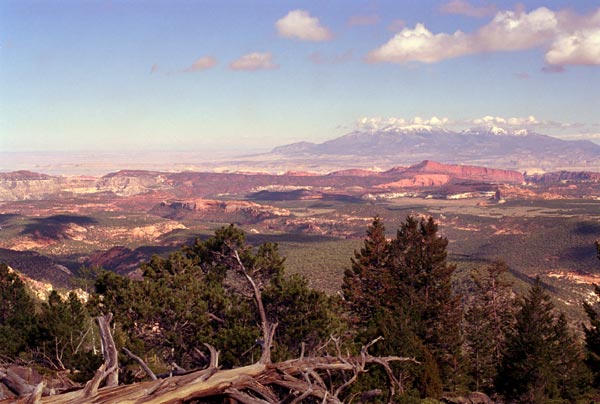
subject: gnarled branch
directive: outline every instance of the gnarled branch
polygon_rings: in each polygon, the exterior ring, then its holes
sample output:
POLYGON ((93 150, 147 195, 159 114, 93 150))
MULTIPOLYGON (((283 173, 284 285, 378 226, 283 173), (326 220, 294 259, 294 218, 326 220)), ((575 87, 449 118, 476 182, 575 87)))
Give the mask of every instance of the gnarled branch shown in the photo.
POLYGON ((237 251, 234 248, 233 253, 239 266, 240 271, 251 285, 261 320, 261 327, 263 335, 261 359, 259 359, 259 363, 271 363, 271 349, 277 324, 278 323, 270 323, 267 318, 265 309, 263 304, 261 292, 253 278, 250 275, 241 260, 237 251))
POLYGON ((124 353, 132 359, 136 361, 144 371, 151 379, 152 380, 157 380, 157 376, 154 373, 144 361, 143 359, 142 359, 138 356, 134 354, 129 350, 123 346, 122 350, 124 353))

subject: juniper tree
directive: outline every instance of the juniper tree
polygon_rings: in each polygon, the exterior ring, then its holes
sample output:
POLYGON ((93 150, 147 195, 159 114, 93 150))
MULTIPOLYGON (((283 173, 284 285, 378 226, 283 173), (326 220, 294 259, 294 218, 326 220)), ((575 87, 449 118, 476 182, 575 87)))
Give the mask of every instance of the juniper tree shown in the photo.
POLYGON ((6 264, 0 264, 0 354, 11 356, 16 356, 18 355, 33 344, 37 335, 38 318, 36 313, 34 299, 30 296, 24 283, 15 272, 10 271, 6 264))
POLYGON ((166 258, 156 256, 142 266, 143 277, 141 281, 134 281, 108 272, 98 277, 96 284, 97 294, 92 303, 103 310, 115 312, 115 323, 119 324, 125 338, 122 343, 129 345, 132 351, 154 354, 164 363, 176 362, 179 366, 190 367, 203 366, 208 359, 201 351, 202 343, 209 343, 221 351, 220 362, 225 368, 253 362, 253 355, 260 352, 259 339, 258 314, 245 280, 240 276, 239 267, 240 262, 263 292, 270 321, 279 324, 280 330, 276 335, 275 348, 280 356, 286 357, 297 352, 304 338, 314 346, 325 336, 333 332, 336 314, 332 308, 332 300, 321 293, 309 290, 307 283, 299 278, 285 279, 284 274, 284 259, 280 256, 276 245, 266 243, 254 249, 247 243, 243 231, 232 225, 217 230, 214 236, 204 240, 198 240, 166 258))
POLYGON ((94 353, 93 346, 93 324, 84 304, 74 292, 70 292, 65 300, 55 291, 51 291, 47 301, 41 305, 39 333, 32 355, 39 361, 44 363, 50 367, 60 370, 70 370, 75 379, 83 382, 91 377, 102 361, 99 353, 94 353))

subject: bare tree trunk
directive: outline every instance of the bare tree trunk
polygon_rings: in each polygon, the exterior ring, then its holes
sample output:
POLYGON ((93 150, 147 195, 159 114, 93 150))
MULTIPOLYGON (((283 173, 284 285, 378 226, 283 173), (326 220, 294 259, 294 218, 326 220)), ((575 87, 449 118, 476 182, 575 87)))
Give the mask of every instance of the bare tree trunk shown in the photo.
POLYGON ((102 352, 106 365, 106 386, 118 386, 118 352, 114 342, 110 328, 110 322, 113 316, 111 312, 105 315, 97 317, 100 333, 102 345, 102 352))
POLYGON ((242 273, 248 281, 252 288, 254 294, 254 298, 261 318, 261 327, 263 335, 262 352, 259 363, 271 363, 271 349, 277 324, 278 323, 270 323, 267 318, 262 299, 262 294, 255 281, 249 274, 241 260, 237 251, 238 250, 232 250, 242 273))

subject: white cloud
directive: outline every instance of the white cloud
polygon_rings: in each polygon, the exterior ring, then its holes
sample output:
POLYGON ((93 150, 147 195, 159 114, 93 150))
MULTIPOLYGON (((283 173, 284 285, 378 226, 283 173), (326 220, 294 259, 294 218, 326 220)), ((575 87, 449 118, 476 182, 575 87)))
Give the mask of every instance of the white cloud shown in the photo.
POLYGON ((471 4, 465 0, 451 0, 446 3, 440 6, 440 11, 444 13, 451 14, 457 14, 480 18, 490 15, 494 14, 496 10, 496 6, 492 4, 488 4, 481 6, 475 6, 471 4))
POLYGON ((482 129, 500 128, 509 133, 526 132, 534 132, 548 134, 558 134, 573 130, 577 128, 582 131, 588 130, 588 125, 581 123, 564 123, 551 120, 542 120, 532 115, 524 117, 511 117, 489 116, 465 120, 461 122, 456 122, 457 127, 474 127, 482 129))
POLYGON ((326 27, 322 26, 317 18, 311 16, 307 11, 298 9, 289 12, 286 16, 278 20, 275 25, 279 35, 288 38, 293 38, 308 41, 324 41, 329 40, 334 36, 326 27))
POLYGON ((550 41, 555 35, 558 29, 558 21, 555 13, 543 6, 528 13, 512 11, 502 11, 497 13, 491 22, 478 30, 473 36, 473 44, 475 52, 486 51, 509 51, 529 49, 541 45, 550 41))
POLYGON ((357 120, 356 127, 362 130, 373 130, 396 129, 418 126, 427 126, 439 128, 446 128, 456 130, 462 130, 472 128, 501 128, 509 132, 513 132, 520 129, 535 131, 542 133, 549 130, 562 132, 567 131, 571 131, 575 128, 585 130, 588 125, 580 123, 565 123, 549 120, 542 120, 533 115, 518 117, 507 117, 489 115, 470 119, 456 120, 445 117, 433 116, 429 118, 416 116, 411 118, 395 117, 363 117, 357 120))
POLYGON ((540 70, 544 73, 562 73, 566 71, 566 69, 561 65, 549 65, 547 66, 543 66, 540 70))
MULTIPOLYGON (((529 12, 508 10, 497 12, 491 21, 474 32, 466 33, 458 30, 453 33, 433 33, 420 23, 416 24, 415 29, 404 28, 386 43, 366 55, 367 62, 381 62, 404 63, 412 62, 433 63, 452 58, 478 53, 489 52, 525 50, 540 47, 547 49, 546 62, 550 65, 580 64, 595 65, 600 64, 600 9, 586 17, 565 11, 556 12, 544 7, 540 7, 529 12)), ((465 1, 451 1, 442 7, 448 12, 451 10, 467 12, 472 6, 465 1)))
POLYGON ((417 117, 407 119, 399 117, 361 117, 356 123, 357 128, 360 130, 374 131, 388 129, 399 129, 417 126, 427 126, 442 127, 447 125, 452 122, 447 117, 441 117, 441 118, 434 116, 430 118, 417 117))
POLYGON ((241 56, 240 58, 234 61, 230 65, 231 70, 245 70, 250 71, 266 69, 274 69, 280 67, 272 61, 272 57, 271 53, 262 53, 256 52, 241 56))
POLYGON ((506 117, 489 115, 478 118, 455 120, 444 117, 437 117, 425 118, 416 116, 412 118, 392 117, 362 117, 355 122, 355 130, 374 133, 379 132, 413 131, 420 132, 426 132, 431 130, 440 131, 452 131, 476 134, 481 131, 498 135, 526 136, 535 132, 569 140, 585 139, 595 141, 600 140, 600 134, 598 130, 600 123, 563 123, 551 120, 542 120, 533 115, 518 117, 506 117))
POLYGON ((543 124, 535 116, 531 115, 526 117, 513 117, 507 118, 496 116, 486 116, 466 121, 468 123, 478 125, 497 125, 520 126, 518 127, 526 126, 530 126, 543 124))
POLYGON ((561 35, 557 37, 546 54, 545 59, 548 64, 555 65, 600 65, 600 27, 593 29, 585 29, 561 35))
MULTIPOLYGON (((561 29, 554 39, 545 56, 546 62, 551 66, 574 65, 600 65, 600 7, 596 11, 587 15, 579 15, 567 10, 557 12, 557 16, 561 29)), ((546 71, 554 72, 559 70, 546 69, 546 71)))
POLYGON ((217 64, 217 60, 211 56, 203 56, 197 60, 190 66, 182 70, 185 72, 196 72, 209 69, 213 67, 217 64))
POLYGON ((442 60, 464 55, 471 52, 468 36, 461 31, 457 31, 453 34, 434 34, 427 29, 424 25, 419 23, 413 29, 405 28, 397 34, 389 41, 385 44, 369 53, 365 59, 369 62, 385 62, 404 63, 412 61, 417 61, 427 63, 434 63, 442 60))
POLYGON ((513 73, 513 76, 521 80, 526 80, 530 78, 530 77, 529 73, 525 72, 515 72, 517 73, 513 73))

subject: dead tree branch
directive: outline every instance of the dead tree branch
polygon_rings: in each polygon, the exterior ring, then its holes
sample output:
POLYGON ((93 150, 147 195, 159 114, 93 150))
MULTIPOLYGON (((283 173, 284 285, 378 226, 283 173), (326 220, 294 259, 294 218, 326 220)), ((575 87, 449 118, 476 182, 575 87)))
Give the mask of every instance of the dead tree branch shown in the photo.
MULTIPOLYGON (((213 367, 161 380, 153 380, 135 384, 101 388, 96 390, 86 389, 54 396, 42 397, 39 403, 70 404, 97 403, 109 404, 124 403, 179 403, 195 399, 225 395, 244 403, 255 404, 275 403, 284 401, 297 403, 308 397, 314 397, 325 403, 342 403, 341 390, 337 393, 334 386, 327 386, 321 376, 313 376, 323 372, 348 372, 352 375, 366 371, 364 366, 372 364, 388 365, 392 362, 409 362, 418 363, 414 359, 394 356, 378 357, 372 356, 364 349, 360 355, 341 358, 334 356, 307 357, 275 363, 258 363, 234 369, 217 370, 213 367), (289 392, 280 398, 273 387, 285 388, 289 392), (338 394, 331 393, 332 389, 338 394)), ((28 397, 24 397, 17 403, 25 403, 28 397)), ((99 371, 104 374, 105 362, 99 371)), ((211 357, 217 356, 211 350, 211 357)), ((217 365, 216 359, 210 363, 217 365)))
POLYGON ((138 356, 134 354, 129 350, 123 346, 122 350, 124 353, 132 359, 136 361, 148 376, 149 377, 153 380, 157 380, 157 378, 155 374, 154 373, 144 361, 143 359, 142 359, 138 356))
POLYGON ((261 292, 253 278, 250 275, 241 260, 237 251, 234 248, 233 253, 239 266, 240 271, 251 285, 261 320, 261 327, 263 335, 262 348, 262 354, 259 363, 271 363, 271 349, 277 325, 277 323, 270 323, 267 318, 265 309, 263 304, 261 292))
POLYGON ((102 353, 105 361, 96 372, 92 380, 88 381, 82 392, 84 398, 89 398, 95 396, 101 383, 106 380, 106 387, 118 386, 118 354, 110 329, 110 322, 112 319, 112 313, 105 314, 96 318, 99 327, 102 347, 102 353))

